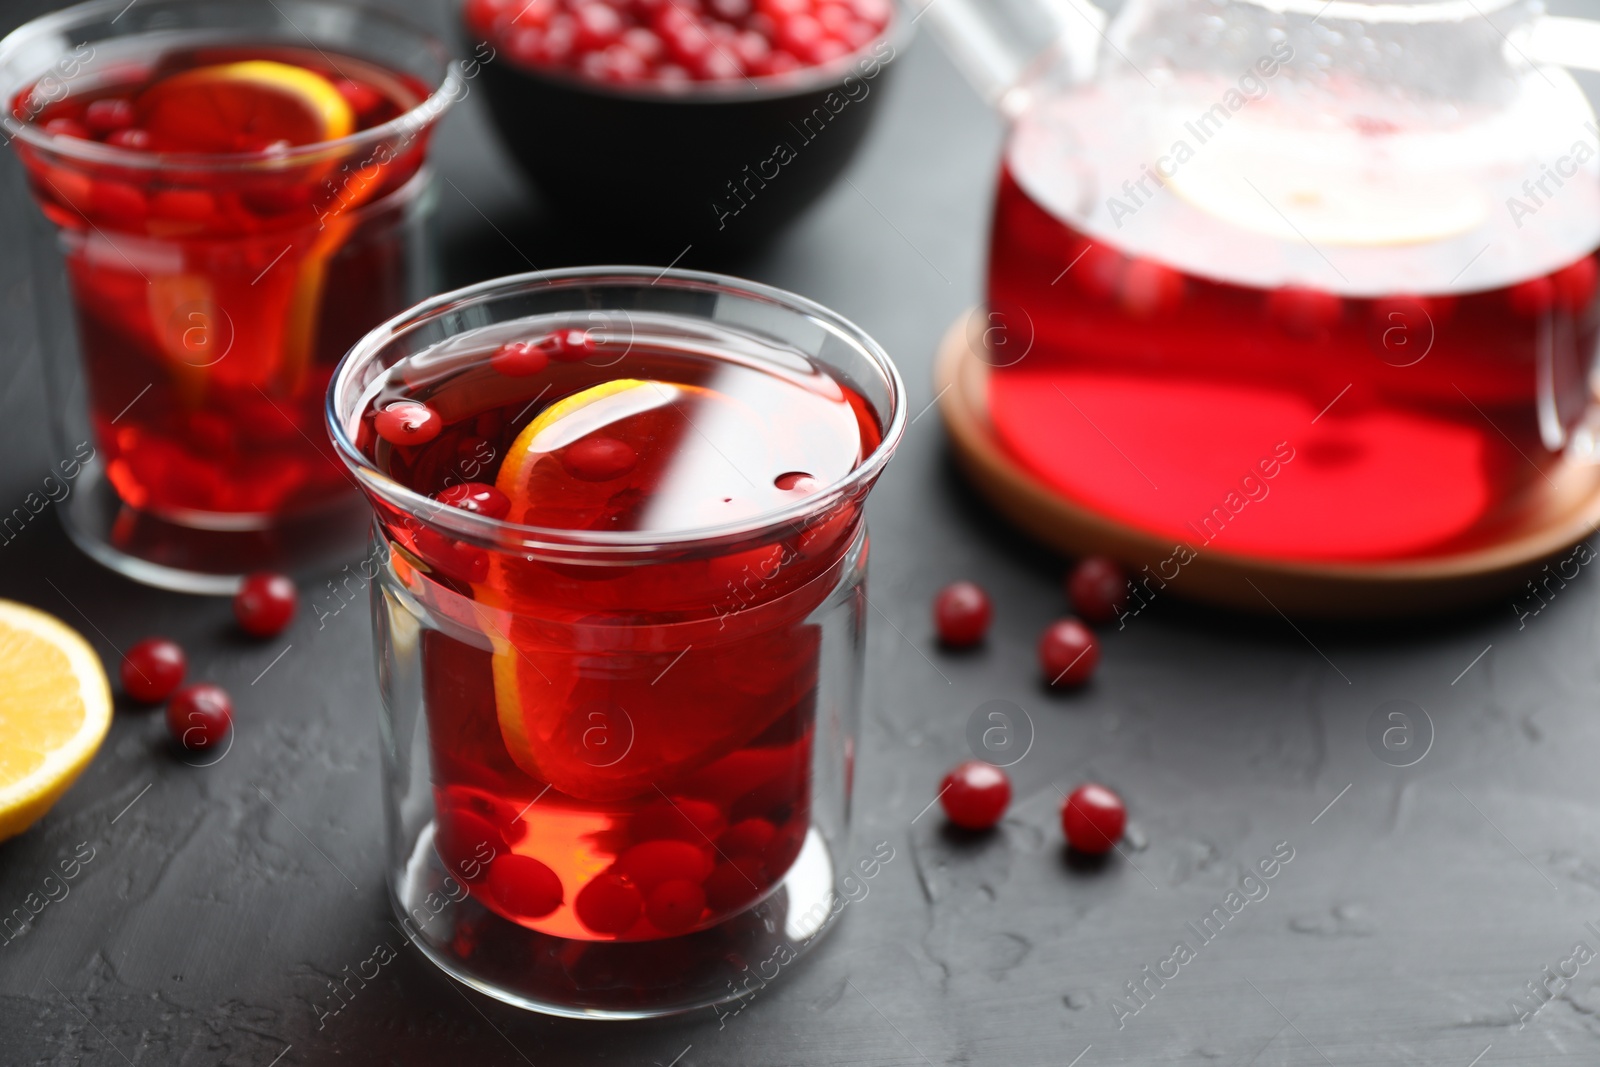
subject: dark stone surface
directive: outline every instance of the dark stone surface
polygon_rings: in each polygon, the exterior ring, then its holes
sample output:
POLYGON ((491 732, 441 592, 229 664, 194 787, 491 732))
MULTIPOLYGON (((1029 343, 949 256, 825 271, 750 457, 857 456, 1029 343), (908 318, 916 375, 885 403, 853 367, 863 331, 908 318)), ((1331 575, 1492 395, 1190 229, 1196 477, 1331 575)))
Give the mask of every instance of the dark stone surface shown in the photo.
MULTIPOLYGON (((1508 1001, 1600 928, 1600 820, 1596 816, 1596 586, 1583 576, 1520 630, 1508 603, 1440 622, 1295 631, 1280 618, 1241 619, 1162 600, 1107 639, 1099 678, 1077 695, 1049 695, 1035 682, 1034 635, 1062 609, 1059 564, 992 521, 952 474, 936 412, 917 418, 872 503, 873 603, 854 848, 889 840, 897 855, 822 948, 721 1026, 711 1012, 654 1024, 602 1025, 552 1020, 510 1009, 451 983, 408 949, 320 1029, 315 1010, 329 979, 396 939, 382 885, 375 701, 365 604, 348 607, 319 628, 308 610, 280 640, 258 645, 230 637, 227 604, 144 590, 86 561, 45 516, 0 550, 0 595, 39 605, 81 629, 107 658, 150 631, 168 632, 192 650, 196 673, 231 687, 239 705, 236 746, 217 767, 191 769, 169 754, 158 715, 122 707, 100 756, 62 803, 33 831, 0 846, 0 913, 19 905, 82 842, 95 857, 22 936, 0 943, 0 1065, 572 1064, 745 1065, 1069 1064, 1416 1065, 1592 1064, 1600 1060, 1600 961, 1595 961, 1520 1031, 1508 1001), (1016 804, 998 833, 955 836, 924 810, 945 767, 966 755, 968 715, 991 698, 1025 707, 1038 736, 1014 772, 1016 804), (1060 790, 1093 776, 1127 796, 1135 828, 1125 855, 1089 865, 1064 856, 1055 815, 1060 790), (959 657, 935 650, 927 609, 935 588, 956 575, 983 581, 999 608, 988 647, 959 657), (1370 715, 1389 699, 1426 707, 1437 735, 1422 763, 1396 770, 1376 759, 1363 738, 1370 715), (1294 860, 1208 945, 1189 932, 1277 842, 1294 848, 1294 860), (1119 1031, 1110 1002, 1182 938, 1197 954, 1119 1031)), ((878 124, 847 177, 746 273, 832 304, 878 336, 902 364, 915 413, 931 401, 929 359, 943 327, 977 297, 998 127, 926 38, 907 53, 878 124)), ((582 255, 545 247, 538 217, 471 100, 437 143, 449 280, 458 283, 582 255)), ((18 503, 51 467, 21 234, 27 206, 12 194, 0 218, 0 504, 18 503)), ((10 0, 0 17, 9 28, 43 5, 10 0)))

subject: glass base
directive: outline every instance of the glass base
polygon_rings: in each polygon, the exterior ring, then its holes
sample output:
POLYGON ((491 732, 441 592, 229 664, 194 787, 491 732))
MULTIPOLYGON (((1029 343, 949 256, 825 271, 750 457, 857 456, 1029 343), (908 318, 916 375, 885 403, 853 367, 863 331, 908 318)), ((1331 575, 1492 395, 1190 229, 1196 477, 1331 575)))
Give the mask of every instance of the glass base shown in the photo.
POLYGON ((506 920, 477 902, 458 879, 449 875, 435 852, 430 822, 390 891, 403 934, 447 974, 487 995, 521 1008, 562 1017, 596 1019, 636 1019, 678 1014, 755 996, 820 940, 835 918, 834 863, 822 834, 813 825, 792 868, 766 898, 715 927, 679 937, 637 942, 580 941, 536 932, 506 920))
POLYGON ((254 528, 202 528, 165 519, 124 504, 100 471, 91 466, 82 473, 60 512, 67 534, 78 547, 101 564, 146 585, 193 594, 232 595, 246 574, 264 569, 293 575, 330 568, 360 556, 370 531, 371 511, 353 489, 350 498, 315 511, 276 517, 269 526, 254 528))

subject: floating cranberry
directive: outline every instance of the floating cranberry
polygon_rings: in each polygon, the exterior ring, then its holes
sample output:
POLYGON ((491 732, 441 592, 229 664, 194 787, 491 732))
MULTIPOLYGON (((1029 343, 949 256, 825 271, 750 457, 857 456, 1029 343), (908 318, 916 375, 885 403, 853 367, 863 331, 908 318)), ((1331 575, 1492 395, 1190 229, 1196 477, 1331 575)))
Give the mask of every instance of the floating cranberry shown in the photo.
POLYGON ((590 434, 568 446, 560 453, 563 467, 575 478, 595 482, 612 480, 626 474, 636 466, 638 458, 633 448, 624 442, 604 435, 590 434))
POLYGON ((430 566, 447 576, 468 584, 482 583, 487 579, 489 571, 489 558, 486 552, 472 545, 449 538, 429 528, 420 528, 413 535, 413 544, 418 555, 430 566))
POLYGON ((1338 323, 1343 313, 1343 301, 1337 295, 1319 290, 1290 286, 1276 290, 1268 297, 1267 310, 1269 315, 1286 333, 1303 338, 1316 338, 1338 323))
POLYGON ((941 641, 950 647, 965 647, 975 645, 983 640, 992 619, 992 607, 988 597, 981 587, 970 581, 958 581, 943 588, 934 601, 934 616, 937 630, 941 641))
POLYGON ((639 890, 616 874, 602 873, 589 882, 577 895, 575 905, 578 917, 585 926, 595 933, 610 935, 620 934, 629 929, 638 919, 643 908, 643 901, 639 890))
POLYGON ((1005 813, 1011 798, 1011 786, 1006 772, 991 764, 978 760, 969 760, 955 766, 941 782, 940 801, 949 820, 959 826, 973 830, 985 830, 993 827, 1005 813))
POLYGON ((516 854, 502 854, 493 860, 489 868, 486 887, 491 897, 506 910, 521 918, 538 919, 548 915, 563 903, 564 892, 559 878, 549 866, 534 858, 516 854))
POLYGON ((490 358, 489 363, 493 370, 506 377, 526 377, 538 374, 545 370, 549 363, 549 354, 535 342, 514 341, 503 344, 490 358))
POLYGON ((46 132, 54 136, 69 137, 84 139, 92 139, 89 130, 81 123, 74 119, 63 117, 49 119, 43 127, 46 132))
POLYGON ((509 513, 512 503, 507 495, 493 485, 477 482, 466 482, 451 486, 434 495, 434 499, 449 506, 493 519, 504 519, 509 513))
POLYGON ((726 913, 740 909, 752 902, 761 894, 761 863, 756 857, 736 857, 729 861, 719 863, 703 883, 708 902, 717 911, 726 913))
POLYGON ((1083 684, 1091 677, 1099 660, 1099 643, 1091 631, 1080 620, 1069 618, 1056 621, 1047 628, 1039 641, 1038 654, 1045 679, 1052 686, 1075 687, 1083 684))
POLYGON ((743 855, 758 855, 768 848, 776 835, 776 827, 768 820, 752 816, 734 824, 719 838, 718 847, 731 858, 743 855))
POLYGON ((282 631, 292 619, 297 606, 297 592, 291 579, 284 575, 270 572, 259 572, 246 576, 233 600, 233 611, 241 627, 249 634, 259 637, 270 637, 282 631))
POLYGON ((647 893, 660 883, 671 880, 685 880, 696 883, 702 881, 711 872, 713 865, 705 849, 683 840, 659 839, 644 842, 629 848, 618 857, 615 870, 629 878, 647 893))
POLYGON ((90 102, 84 112, 83 119, 84 123, 92 133, 102 137, 132 126, 136 119, 134 106, 129 100, 120 98, 106 98, 90 102))
POLYGON ((726 827, 726 821, 719 806, 706 801, 684 798, 675 800, 661 799, 640 809, 631 820, 630 829, 635 840, 673 839, 693 843, 703 843, 717 838, 726 827))
POLYGON ((597 345, 593 338, 586 330, 574 329, 558 330, 549 335, 539 343, 549 351, 553 359, 565 362, 577 362, 594 355, 597 345))
POLYGON ((1078 615, 1093 623, 1105 623, 1116 617, 1118 608, 1127 600, 1127 580, 1120 566, 1112 559, 1101 555, 1083 558, 1072 570, 1067 580, 1067 591, 1070 601, 1078 615))
POLYGON ((443 420, 433 409, 418 401, 399 401, 376 413, 374 425, 379 436, 394 445, 407 446, 423 444, 435 439, 443 429, 443 420))
POLYGON ((151 146, 151 137, 147 131, 137 128, 118 129, 106 138, 106 143, 117 147, 140 151, 148 150, 151 146))
POLYGON ((182 682, 187 668, 186 657, 180 646, 167 638, 151 637, 138 642, 129 649, 120 664, 120 678, 123 690, 132 699, 145 703, 158 703, 166 699, 182 682))
POLYGON ((670 880, 661 883, 649 892, 645 908, 647 916, 652 924, 665 933, 674 934, 686 931, 698 923, 704 911, 707 898, 704 889, 696 882, 685 880, 670 880))
POLYGON ((1517 314, 1528 317, 1537 317, 1548 313, 1555 304, 1558 294, 1555 282, 1549 276, 1538 276, 1511 287, 1508 291, 1508 300, 1512 308, 1517 314))
POLYGON ((439 809, 435 843, 441 858, 451 872, 464 880, 471 881, 484 875, 486 863, 509 850, 503 834, 483 815, 465 808, 453 807, 439 809))
POLYGON ((369 115, 384 103, 384 97, 379 91, 371 86, 345 78, 339 78, 334 83, 335 89, 345 100, 358 118, 369 115))
POLYGON ((1088 783, 1078 786, 1068 797, 1060 810, 1063 831, 1069 844, 1078 851, 1094 854, 1110 851, 1123 834, 1126 823, 1126 809, 1119 796, 1100 784, 1088 783))
POLYGON ((1151 260, 1134 258, 1130 260, 1122 277, 1119 298, 1123 310, 1135 318, 1148 318, 1169 314, 1180 307, 1186 296, 1186 284, 1181 273, 1151 260))
POLYGON ((172 695, 165 714, 169 734, 186 750, 203 751, 220 743, 228 734, 232 721, 232 702, 225 690, 211 683, 198 683, 180 689, 172 695))

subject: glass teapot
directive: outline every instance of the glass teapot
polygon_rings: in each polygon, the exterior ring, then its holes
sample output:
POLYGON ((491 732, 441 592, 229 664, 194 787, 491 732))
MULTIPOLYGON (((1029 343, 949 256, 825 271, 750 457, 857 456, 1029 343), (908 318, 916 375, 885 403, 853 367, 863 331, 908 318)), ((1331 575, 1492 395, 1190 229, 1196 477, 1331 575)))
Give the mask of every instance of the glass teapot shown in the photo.
POLYGON ((933 0, 923 10, 966 75, 1010 120, 996 199, 984 317, 990 428, 1008 456, 1057 493, 1111 520, 1186 543, 1268 559, 1328 562, 1428 559, 1483 549, 1561 496, 1596 492, 1597 431, 1592 378, 1600 321, 1600 124, 1568 68, 1600 65, 1600 25, 1547 15, 1529 0, 1437 0, 1403 4, 1341 0, 1129 0, 1112 21, 1082 0, 933 0))

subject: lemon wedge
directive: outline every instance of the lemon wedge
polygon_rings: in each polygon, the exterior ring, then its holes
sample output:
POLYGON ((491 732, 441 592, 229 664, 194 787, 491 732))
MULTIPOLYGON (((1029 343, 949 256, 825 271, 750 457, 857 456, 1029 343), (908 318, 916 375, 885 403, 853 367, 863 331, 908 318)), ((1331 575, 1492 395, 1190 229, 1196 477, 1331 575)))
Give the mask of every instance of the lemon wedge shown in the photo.
POLYGON ((297 146, 346 137, 355 130, 355 113, 333 83, 313 70, 272 60, 246 60, 191 69, 158 81, 139 96, 136 106, 141 124, 164 150, 216 153, 259 150, 264 145, 281 141, 297 146))
POLYGON ((92 759, 109 728, 111 708, 110 687, 97 655, 80 635, 48 614, 14 602, 0 600, 0 841, 19 834, 39 820, 70 786, 92 759))

